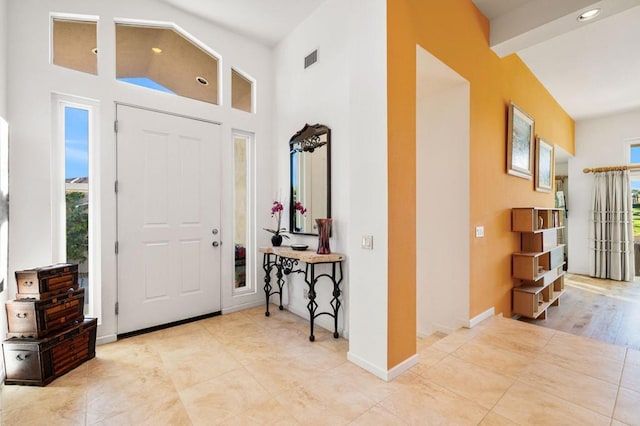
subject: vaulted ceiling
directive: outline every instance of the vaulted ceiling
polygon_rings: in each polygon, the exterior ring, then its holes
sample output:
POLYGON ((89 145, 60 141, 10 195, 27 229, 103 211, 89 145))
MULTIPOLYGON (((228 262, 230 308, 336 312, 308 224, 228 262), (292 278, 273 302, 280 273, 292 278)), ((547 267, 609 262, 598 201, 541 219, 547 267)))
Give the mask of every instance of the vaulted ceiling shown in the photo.
MULTIPOLYGON (((571 116, 577 120, 640 107, 640 50, 637 46, 640 39, 640 0, 471 0, 491 21, 491 46, 499 56, 516 52, 532 71, 571 116), (592 21, 580 23, 576 19, 579 13, 594 7, 601 8, 601 14, 592 21)), ((272 47, 315 10, 325 0, 160 0, 176 7, 247 36, 272 47)))
MULTIPOLYGON (((640 108, 640 59, 640 0, 471 0, 491 22, 491 48, 500 56, 517 53, 569 115, 578 120, 640 108), (577 15, 592 8, 600 8, 600 14, 592 21, 578 22, 577 15)), ((319 7, 326 0, 159 0, 253 39, 268 46, 273 46, 319 7)))

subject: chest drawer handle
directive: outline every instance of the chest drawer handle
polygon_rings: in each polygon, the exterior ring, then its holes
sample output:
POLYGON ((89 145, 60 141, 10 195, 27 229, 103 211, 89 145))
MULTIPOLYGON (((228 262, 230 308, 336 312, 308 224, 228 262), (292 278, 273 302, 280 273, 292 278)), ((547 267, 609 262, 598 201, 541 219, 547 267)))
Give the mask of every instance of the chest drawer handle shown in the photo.
POLYGON ((24 355, 18 354, 16 357, 17 360, 20 361, 25 361, 31 357, 31 355, 29 354, 24 355))
POLYGON ((22 313, 18 312, 16 315, 17 318, 21 318, 22 319, 27 318, 28 313, 22 313))

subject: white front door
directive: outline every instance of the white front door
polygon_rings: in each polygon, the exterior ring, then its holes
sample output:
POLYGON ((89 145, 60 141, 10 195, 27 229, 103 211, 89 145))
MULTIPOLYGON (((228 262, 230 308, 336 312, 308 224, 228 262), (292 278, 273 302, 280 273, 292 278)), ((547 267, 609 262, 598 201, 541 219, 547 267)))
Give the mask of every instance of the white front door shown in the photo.
POLYGON ((120 105, 117 109, 118 130, 117 137, 118 306, 118 334, 125 333, 220 311, 220 146, 220 126, 212 123, 120 105))

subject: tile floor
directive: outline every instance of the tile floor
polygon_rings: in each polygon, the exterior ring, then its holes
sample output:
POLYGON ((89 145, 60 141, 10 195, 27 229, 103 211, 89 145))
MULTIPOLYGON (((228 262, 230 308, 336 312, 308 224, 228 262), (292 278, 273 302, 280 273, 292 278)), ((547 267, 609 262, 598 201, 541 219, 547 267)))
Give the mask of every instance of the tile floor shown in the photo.
POLYGON ((328 332, 317 330, 315 343, 308 342, 308 322, 277 307, 267 319, 260 307, 123 340, 97 348, 97 357, 43 388, 20 386, 2 386, 0 401, 2 425, 216 425, 344 425, 433 425, 640 425, 640 352, 500 317, 490 318, 471 330, 465 328, 448 336, 436 335, 418 341, 419 364, 391 382, 385 382, 345 360, 349 342, 335 338, 328 332))

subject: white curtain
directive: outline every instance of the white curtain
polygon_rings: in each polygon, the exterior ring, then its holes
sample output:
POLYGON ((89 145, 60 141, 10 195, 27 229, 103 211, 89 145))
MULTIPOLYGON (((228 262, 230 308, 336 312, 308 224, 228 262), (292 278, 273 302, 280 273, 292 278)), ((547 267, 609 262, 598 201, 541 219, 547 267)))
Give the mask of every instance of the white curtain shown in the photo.
POLYGON ((590 246, 591 252, 590 273, 593 277, 625 281, 632 281, 634 277, 633 228, 633 215, 629 175, 628 170, 594 173, 595 177, 590 225, 590 246))

